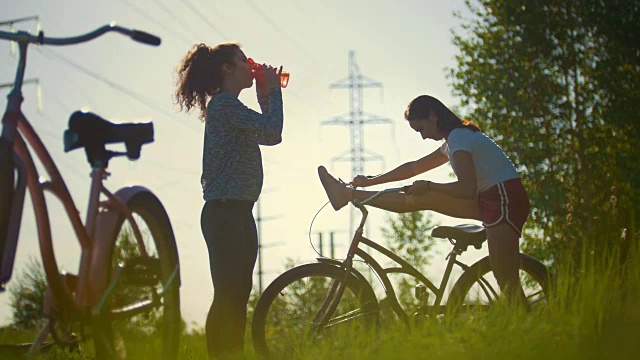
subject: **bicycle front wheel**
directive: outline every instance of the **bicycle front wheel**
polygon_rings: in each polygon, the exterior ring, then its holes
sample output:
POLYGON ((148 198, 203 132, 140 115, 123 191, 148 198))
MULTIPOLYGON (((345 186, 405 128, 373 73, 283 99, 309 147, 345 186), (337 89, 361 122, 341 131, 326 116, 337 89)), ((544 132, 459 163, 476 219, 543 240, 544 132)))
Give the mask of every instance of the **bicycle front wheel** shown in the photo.
MULTIPOLYGON (((496 303, 500 296, 500 289, 492 271, 489 256, 487 256, 470 266, 461 276, 455 284, 450 294, 447 303, 448 308, 454 311, 488 308, 496 303)), ((520 254, 520 282, 525 294, 529 307, 533 308, 546 305, 548 297, 548 275, 546 267, 537 260, 525 254, 520 254)))
POLYGON ((135 237, 131 222, 122 215, 118 221, 115 234, 116 238, 115 245, 109 255, 111 259, 109 279, 119 278, 111 294, 93 328, 94 345, 98 359, 173 359, 177 358, 182 322, 180 314, 178 256, 174 235, 168 216, 161 202, 151 192, 139 192, 127 201, 127 205, 133 214, 133 219, 139 228, 144 244, 145 255, 135 237))
POLYGON ((281 275, 270 284, 259 299, 253 317, 252 334, 255 351, 262 356, 275 359, 300 357, 310 351, 311 346, 319 345, 323 347, 337 345, 342 334, 376 328, 378 315, 378 307, 377 300, 369 284, 350 275, 347 281, 345 290, 336 309, 326 324, 321 328, 316 328, 312 325, 314 318, 322 306, 334 282, 340 283, 344 277, 344 271, 336 266, 319 263, 303 265, 289 270, 281 275))

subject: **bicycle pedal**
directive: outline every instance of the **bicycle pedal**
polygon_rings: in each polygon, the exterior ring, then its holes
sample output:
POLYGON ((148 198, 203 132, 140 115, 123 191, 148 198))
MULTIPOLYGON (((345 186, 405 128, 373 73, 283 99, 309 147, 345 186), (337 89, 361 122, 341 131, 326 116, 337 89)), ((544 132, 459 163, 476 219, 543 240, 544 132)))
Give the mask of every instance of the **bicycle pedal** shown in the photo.
POLYGON ((123 268, 122 278, 123 284, 137 286, 155 286, 160 282, 161 266, 159 259, 148 257, 136 257, 134 258, 128 259, 123 268))

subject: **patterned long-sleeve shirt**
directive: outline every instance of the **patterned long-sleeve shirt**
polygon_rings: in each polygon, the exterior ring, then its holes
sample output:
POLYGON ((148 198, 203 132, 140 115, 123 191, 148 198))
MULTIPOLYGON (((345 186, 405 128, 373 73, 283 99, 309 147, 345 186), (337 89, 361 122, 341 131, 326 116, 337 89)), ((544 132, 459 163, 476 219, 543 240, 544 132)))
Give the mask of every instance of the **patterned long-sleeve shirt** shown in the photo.
POLYGON ((259 145, 275 145, 281 142, 281 137, 283 125, 283 112, 281 90, 274 87, 267 96, 257 98, 263 114, 247 108, 239 99, 228 93, 221 92, 213 96, 207 106, 203 155, 203 170, 201 179, 204 200, 221 199, 247 200, 255 202, 260 194, 263 182, 263 172, 261 154, 259 145))

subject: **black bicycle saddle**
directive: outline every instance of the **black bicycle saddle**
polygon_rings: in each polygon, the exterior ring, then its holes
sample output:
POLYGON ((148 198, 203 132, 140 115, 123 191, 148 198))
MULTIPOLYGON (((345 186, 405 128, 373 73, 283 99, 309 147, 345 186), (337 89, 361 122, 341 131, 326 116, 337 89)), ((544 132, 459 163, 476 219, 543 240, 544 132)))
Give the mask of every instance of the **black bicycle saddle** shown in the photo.
POLYGON ((482 244, 486 239, 486 231, 483 226, 468 224, 460 224, 462 225, 450 226, 439 226, 434 228, 431 233, 432 237, 453 239, 464 242, 468 245, 471 245, 480 250, 482 244))
POLYGON ((104 152, 106 144, 119 143, 124 143, 127 151, 127 157, 132 160, 139 159, 142 145, 154 141, 154 131, 152 122, 144 123, 135 123, 115 124, 108 121, 93 113, 88 112, 76 111, 70 116, 68 128, 64 133, 64 148, 65 152, 84 147, 87 151, 87 155, 91 158, 91 153, 104 152))

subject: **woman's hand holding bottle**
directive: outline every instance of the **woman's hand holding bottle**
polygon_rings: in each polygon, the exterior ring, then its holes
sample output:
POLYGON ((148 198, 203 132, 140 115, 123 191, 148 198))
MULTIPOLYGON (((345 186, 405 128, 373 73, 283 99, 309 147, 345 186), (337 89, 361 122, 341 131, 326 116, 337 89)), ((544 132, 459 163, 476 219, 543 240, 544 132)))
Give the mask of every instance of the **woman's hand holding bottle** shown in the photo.
POLYGON ((282 71, 282 65, 279 70, 271 66, 263 66, 262 70, 264 77, 264 82, 268 89, 276 88, 280 87, 280 75, 282 71))
POLYGON ((264 64, 259 64, 249 57, 248 61, 251 65, 252 69, 252 74, 256 82, 257 93, 267 95, 270 89, 278 86, 284 88, 288 85, 289 77, 290 76, 288 72, 284 71, 282 65, 277 71, 274 67, 264 64))

